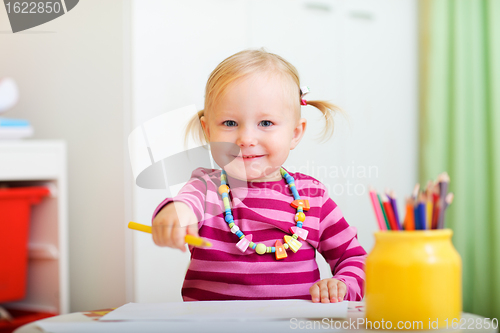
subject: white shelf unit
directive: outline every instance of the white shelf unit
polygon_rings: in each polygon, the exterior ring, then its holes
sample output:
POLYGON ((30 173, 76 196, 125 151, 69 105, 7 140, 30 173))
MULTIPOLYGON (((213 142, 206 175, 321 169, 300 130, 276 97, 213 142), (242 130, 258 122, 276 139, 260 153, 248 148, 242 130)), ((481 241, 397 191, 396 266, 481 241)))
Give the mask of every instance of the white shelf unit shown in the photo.
POLYGON ((52 312, 62 314, 69 313, 68 229, 67 224, 67 191, 66 158, 66 145, 64 141, 50 140, 22 140, 20 141, 0 141, 0 185, 15 186, 47 186, 51 192, 50 196, 42 199, 40 203, 32 206, 30 224, 28 274, 26 296, 23 300, 5 304, 6 306, 36 311, 52 312))

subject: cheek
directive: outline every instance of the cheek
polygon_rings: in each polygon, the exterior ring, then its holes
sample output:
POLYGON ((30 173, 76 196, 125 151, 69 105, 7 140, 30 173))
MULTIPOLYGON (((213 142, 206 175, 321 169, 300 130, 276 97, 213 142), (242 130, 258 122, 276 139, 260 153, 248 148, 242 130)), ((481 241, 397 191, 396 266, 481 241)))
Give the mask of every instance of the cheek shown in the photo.
POLYGON ((210 141, 215 142, 221 141, 220 139, 222 134, 218 127, 212 124, 211 123, 208 127, 210 139, 210 141))
POLYGON ((276 150, 280 150, 286 153, 286 151, 290 150, 290 146, 293 138, 293 135, 289 132, 291 131, 281 131, 274 134, 273 135, 268 141, 270 148, 276 151, 276 150))
POLYGON ((269 149, 272 155, 271 158, 274 159, 279 160, 286 159, 290 151, 290 147, 289 143, 285 141, 280 141, 278 144, 278 141, 275 141, 270 144, 269 149))
POLYGON ((216 131, 213 136, 211 140, 213 142, 220 142, 233 143, 237 140, 229 133, 224 131, 216 131))

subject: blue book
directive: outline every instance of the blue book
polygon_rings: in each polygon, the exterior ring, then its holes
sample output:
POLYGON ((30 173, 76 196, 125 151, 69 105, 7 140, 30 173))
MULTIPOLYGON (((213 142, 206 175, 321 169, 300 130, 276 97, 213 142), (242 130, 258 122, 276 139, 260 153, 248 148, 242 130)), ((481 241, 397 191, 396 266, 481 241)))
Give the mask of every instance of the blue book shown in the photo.
POLYGON ((9 139, 20 139, 32 136, 34 131, 28 120, 16 119, 0 118, 0 140, 9 139))
POLYGON ((21 119, 20 119, 0 118, 0 127, 29 127, 30 125, 29 121, 21 119))

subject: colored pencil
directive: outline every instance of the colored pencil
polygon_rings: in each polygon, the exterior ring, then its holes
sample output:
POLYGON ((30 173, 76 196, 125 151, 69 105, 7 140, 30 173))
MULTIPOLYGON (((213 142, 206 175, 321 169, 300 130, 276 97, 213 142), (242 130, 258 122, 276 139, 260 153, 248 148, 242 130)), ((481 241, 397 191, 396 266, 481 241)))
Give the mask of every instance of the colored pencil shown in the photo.
POLYGON ((427 221, 426 228, 428 229, 432 229, 432 225, 433 205, 432 197, 433 189, 433 184, 430 180, 427 184, 426 188, 426 192, 425 192, 427 200, 426 201, 426 223, 427 221))
POLYGON ((405 230, 415 230, 415 220, 414 216, 413 199, 409 197, 406 201, 406 207, 405 226, 405 230))
POLYGON ((433 209, 432 222, 431 220, 432 229, 437 229, 437 224, 439 213, 439 186, 436 182, 436 184, 434 184, 434 189, 432 195, 433 209))
MULTIPOLYGON (((202 238, 187 234, 184 239, 187 244, 197 247, 211 247, 212 245, 211 243, 202 238)), ((129 222, 128 227, 130 229, 131 229, 148 233, 152 233, 152 227, 147 225, 141 224, 134 222, 129 222)))
POLYGON ((385 209, 382 202, 381 197, 378 193, 377 195, 378 201, 381 208, 382 213, 386 224, 387 230, 391 230, 391 227, 389 223, 385 209))
POLYGON ((426 217, 427 229, 432 229, 432 221, 433 209, 433 205, 432 201, 427 201, 426 206, 426 217))
POLYGON ((394 214, 396 223, 398 227, 398 230, 403 230, 401 222, 399 216, 397 207, 396 196, 394 191, 387 191, 388 194, 387 195, 391 204, 394 214))
POLYGON ((415 230, 421 230, 420 221, 420 211, 418 209, 418 205, 414 206, 413 205, 414 216, 415 226, 415 230))
POLYGON ((382 201, 385 211, 387 215, 388 220, 391 227, 391 230, 399 230, 394 214, 391 204, 389 201, 388 197, 384 194, 380 197, 382 197, 382 201))
POLYGON ((380 230, 423 230, 440 229, 444 228, 445 212, 448 206, 453 200, 453 194, 448 192, 450 179, 447 173, 444 172, 438 176, 436 181, 428 181, 425 188, 420 191, 420 185, 418 182, 414 187, 410 197, 405 199, 405 215, 404 220, 400 218, 398 210, 396 196, 394 190, 386 190, 384 194, 379 194, 370 187, 369 194, 377 221, 380 230))
POLYGON ((450 179, 447 173, 445 172, 438 176, 438 178, 440 193, 439 201, 440 209, 439 214, 437 222, 437 228, 439 229, 443 229, 444 227, 444 215, 446 199, 448 188, 448 186, 450 179))
POLYGON ((420 194, 419 196, 419 200, 416 208, 418 212, 419 225, 419 229, 423 230, 427 229, 426 222, 426 213, 427 215, 425 204, 426 203, 425 194, 420 194))
POLYGON ((420 185, 421 184, 417 183, 414 188, 413 192, 412 193, 412 197, 414 201, 415 202, 416 202, 418 195, 420 187, 420 185))
POLYGON ((378 202, 377 196, 374 190, 370 188, 369 193, 372 204, 376 218, 380 230, 387 230, 387 227, 384 220, 380 206, 378 202))

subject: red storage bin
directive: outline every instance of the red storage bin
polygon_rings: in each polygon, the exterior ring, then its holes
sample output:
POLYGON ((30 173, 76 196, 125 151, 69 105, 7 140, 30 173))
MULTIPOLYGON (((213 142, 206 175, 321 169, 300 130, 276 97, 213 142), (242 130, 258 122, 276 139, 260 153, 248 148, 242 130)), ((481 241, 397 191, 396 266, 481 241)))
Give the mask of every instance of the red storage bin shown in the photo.
POLYGON ((31 205, 38 203, 45 196, 49 195, 49 190, 44 187, 24 187, 20 188, 0 188, 0 254, 1 258, 0 263, 0 303, 5 302, 21 300, 25 297, 26 290, 28 251, 28 245, 30 214, 31 205))

